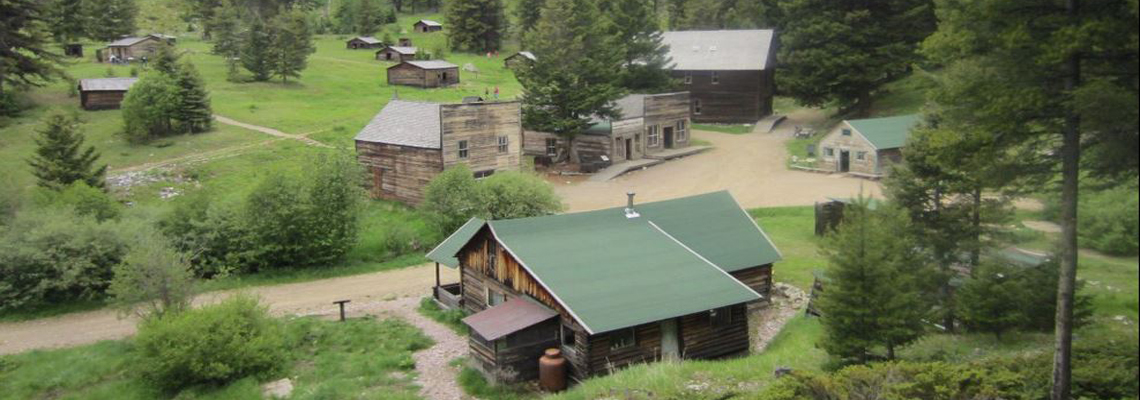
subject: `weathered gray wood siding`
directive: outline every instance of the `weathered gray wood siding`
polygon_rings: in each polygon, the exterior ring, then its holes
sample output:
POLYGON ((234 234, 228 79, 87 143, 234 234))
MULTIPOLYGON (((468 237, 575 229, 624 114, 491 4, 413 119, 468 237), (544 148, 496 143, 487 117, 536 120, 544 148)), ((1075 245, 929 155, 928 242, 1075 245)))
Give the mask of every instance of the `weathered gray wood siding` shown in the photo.
POLYGON ((414 55, 410 55, 406 56, 390 48, 386 48, 376 52, 375 58, 378 60, 385 61, 402 62, 406 60, 410 60, 414 59, 414 55))
POLYGON ((446 168, 463 162, 473 171, 512 171, 520 169, 523 141, 521 122, 521 108, 519 102, 487 102, 441 105, 443 163, 446 168), (467 141, 467 157, 460 159, 459 154, 459 141, 467 141), (499 151, 499 137, 505 137, 507 141, 507 151, 499 151))
POLYGON ((369 174, 369 193, 374 198, 393 200, 416 205, 423 200, 423 190, 432 179, 444 169, 440 150, 362 141, 356 141, 356 149, 359 162, 364 165, 369 174))
POLYGON ((678 148, 687 146, 691 135, 690 108, 690 92, 680 92, 667 94, 654 95, 645 97, 645 108, 644 123, 646 136, 650 127, 657 126, 660 139, 654 146, 646 142, 645 151, 649 153, 659 152, 666 149, 665 128, 671 128, 672 134, 672 148, 678 148), (679 131, 683 126, 684 134, 680 136, 679 131))
POLYGON ((156 52, 160 42, 158 38, 149 37, 130 46, 119 46, 106 48, 103 55, 103 61, 107 62, 112 54, 123 60, 132 57, 139 59, 144 56, 151 57, 156 52))
POLYGON ((690 92, 690 99, 693 121, 715 123, 745 123, 754 122, 772 113, 772 98, 774 90, 772 70, 710 71, 690 71, 674 70, 673 76, 682 82, 681 88, 690 92), (696 101, 700 101, 700 114, 695 110, 696 101), (691 83, 683 83, 686 75, 691 76, 691 83), (717 83, 713 83, 714 71, 718 79, 717 83))
POLYGON ((80 91, 80 97, 81 107, 87 110, 118 109, 127 91, 80 91))
POLYGON ((841 122, 827 134, 824 138, 820 140, 817 152, 818 165, 820 169, 832 171, 840 171, 841 152, 845 151, 849 152, 849 172, 873 175, 881 174, 886 169, 882 167, 879 152, 855 129, 845 122, 841 122), (845 129, 850 130, 850 135, 842 135, 845 129), (863 153, 863 160, 859 159, 859 153, 863 153), (828 156, 828 148, 833 152, 828 156))

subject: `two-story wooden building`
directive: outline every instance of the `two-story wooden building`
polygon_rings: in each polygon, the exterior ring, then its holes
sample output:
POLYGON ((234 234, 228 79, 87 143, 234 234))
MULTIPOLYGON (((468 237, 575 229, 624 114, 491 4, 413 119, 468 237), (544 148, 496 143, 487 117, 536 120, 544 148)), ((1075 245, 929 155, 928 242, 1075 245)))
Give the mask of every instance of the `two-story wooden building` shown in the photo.
POLYGON ((417 204, 423 199, 423 190, 432 179, 446 168, 459 164, 465 164, 479 177, 491 175, 497 171, 518 170, 521 162, 521 110, 518 102, 489 102, 446 104, 408 101, 393 99, 355 137, 358 159, 367 169, 371 176, 370 193, 372 197, 417 204))
POLYGON ((672 31, 663 33, 663 43, 669 46, 669 55, 674 63, 673 76, 680 81, 680 90, 690 92, 692 120, 696 122, 729 123, 752 123, 771 114, 774 91, 775 49, 774 34, 772 30, 718 30, 714 31, 672 31))
POLYGON ((403 85, 427 88, 443 87, 458 84, 460 80, 458 66, 449 62, 441 60, 418 60, 414 61, 404 61, 386 69, 388 85, 403 85))
POLYGON ((633 364, 664 359, 706 359, 743 354, 749 350, 748 304, 765 301, 771 286, 772 264, 782 256, 758 225, 727 191, 635 205, 631 193, 628 206, 578 213, 485 222, 474 218, 427 255, 438 263, 460 268, 459 293, 461 308, 473 314, 463 320, 470 329, 470 358, 491 379, 509 381, 532 379, 538 375, 538 359, 546 348, 560 348, 568 361, 570 377, 579 380, 633 364))
POLYGON ((901 149, 904 145, 911 129, 919 123, 920 115, 905 115, 892 117, 851 120, 844 120, 820 140, 819 169, 875 178, 883 176, 888 172, 890 164, 900 162, 902 158, 901 149))

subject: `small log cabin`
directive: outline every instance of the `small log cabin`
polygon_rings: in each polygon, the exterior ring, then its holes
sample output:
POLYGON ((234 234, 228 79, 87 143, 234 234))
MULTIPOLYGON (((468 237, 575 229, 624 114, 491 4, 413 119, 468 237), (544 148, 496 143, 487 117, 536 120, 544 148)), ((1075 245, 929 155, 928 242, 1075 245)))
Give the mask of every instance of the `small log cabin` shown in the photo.
POLYGON ((887 173, 891 164, 902 161, 901 149, 904 145, 911 129, 920 122, 919 115, 904 115, 892 117, 852 120, 844 120, 819 141, 819 169, 872 178, 879 178, 887 173))
POLYGON ((150 57, 157 51, 157 47, 163 40, 172 46, 175 42, 175 37, 167 35, 151 34, 150 35, 135 37, 126 37, 107 44, 107 47, 100 52, 100 62, 108 62, 112 61, 112 57, 119 61, 127 61, 133 59, 140 59, 145 56, 150 57))
POLYGON ((764 232, 727 191, 723 191, 677 199, 634 205, 631 193, 628 206, 587 212, 497 221, 471 220, 427 255, 439 264, 460 269, 460 287, 446 290, 437 286, 436 295, 472 314, 463 321, 470 328, 469 353, 476 366, 491 380, 506 382, 534 379, 538 373, 538 358, 546 348, 560 348, 568 361, 569 376, 578 381, 636 363, 667 359, 709 359, 748 353, 749 343, 748 305, 765 303, 770 290, 772 265, 782 257, 764 232))
POLYGON ((521 163, 521 108, 519 102, 489 102, 445 104, 406 101, 393 99, 354 137, 359 162, 365 166, 371 177, 370 193, 373 198, 393 200, 415 205, 423 200, 423 190, 432 179, 446 168, 459 164, 466 164, 477 177, 486 177, 498 171, 519 170, 521 163))
POLYGON ((80 96, 80 104, 83 109, 88 110, 119 109, 122 101, 129 88, 138 80, 138 78, 107 78, 85 79, 79 80, 78 89, 80 96))
POLYGON ((419 33, 428 33, 440 31, 443 29, 443 25, 441 23, 431 20, 421 19, 413 24, 413 31, 419 33))
POLYGON ((669 55, 674 63, 673 75, 680 83, 680 89, 690 92, 692 118, 693 122, 728 123, 752 123, 771 114, 774 91, 775 48, 773 30, 718 30, 714 31, 672 31, 663 33, 663 42, 669 46, 669 55))
POLYGON ((521 68, 526 68, 536 61, 534 54, 528 51, 520 51, 504 59, 504 63, 505 67, 513 71, 517 71, 521 68))
POLYGON ((385 46, 377 52, 375 56, 377 60, 384 61, 401 62, 415 60, 417 49, 416 47, 406 46, 385 46))
MULTIPOLYGON (((690 139, 690 113, 688 92, 658 94, 630 94, 616 101, 615 106, 622 113, 619 119, 600 119, 582 134, 575 138, 574 145, 580 157, 593 158, 604 156, 614 163, 638 159, 669 149, 687 147, 690 139)), ((524 153, 538 157, 548 157, 555 160, 566 153, 566 142, 553 133, 526 131, 524 153)))
POLYGON ((419 61, 404 61, 387 69, 387 81, 389 85, 402 85, 426 88, 444 87, 459 84, 459 66, 443 60, 421 60, 419 61))
POLYGON ((384 44, 377 38, 369 36, 358 36, 346 41, 346 49, 371 49, 384 47, 384 44))

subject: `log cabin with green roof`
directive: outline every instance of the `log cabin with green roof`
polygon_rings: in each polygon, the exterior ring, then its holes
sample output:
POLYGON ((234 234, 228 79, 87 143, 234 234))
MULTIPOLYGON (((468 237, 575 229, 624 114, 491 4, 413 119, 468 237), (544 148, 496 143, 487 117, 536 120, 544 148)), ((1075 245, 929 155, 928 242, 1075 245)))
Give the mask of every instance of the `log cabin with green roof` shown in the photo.
POLYGON ((917 114, 891 117, 851 120, 845 120, 837 126, 820 141, 819 168, 824 170, 850 174, 872 178, 879 178, 888 173, 890 164, 903 161, 901 150, 905 143, 910 131, 921 120, 917 114))
POLYGON ((723 191, 670 200, 635 205, 631 193, 628 206, 594 211, 507 220, 484 221, 472 219, 427 255, 439 264, 460 269, 461 280, 456 291, 441 290, 437 283, 436 294, 452 295, 449 303, 471 313, 463 322, 470 328, 469 351, 474 364, 490 379, 501 382, 522 381, 538 377, 538 359, 547 348, 558 348, 567 360, 570 377, 578 381, 636 363, 668 359, 708 359, 744 354, 749 350, 748 308, 765 303, 771 287, 772 265, 782 257, 766 234, 728 192, 723 191))

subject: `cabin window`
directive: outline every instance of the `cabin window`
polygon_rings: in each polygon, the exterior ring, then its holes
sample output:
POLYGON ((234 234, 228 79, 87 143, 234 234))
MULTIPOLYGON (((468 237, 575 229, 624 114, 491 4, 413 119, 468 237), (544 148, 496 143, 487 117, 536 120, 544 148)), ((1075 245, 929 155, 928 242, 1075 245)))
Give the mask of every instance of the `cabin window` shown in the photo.
POLYGON ((648 132, 647 133, 647 145, 651 147, 656 147, 659 143, 659 127, 656 125, 652 125, 647 128, 648 132))
POLYGON ((467 140, 459 140, 458 143, 458 156, 460 159, 464 159, 468 158, 469 153, 468 142, 467 140))
POLYGON ((571 327, 567 325, 561 325, 561 343, 563 346, 574 347, 576 344, 576 331, 571 327))
POLYGON ((678 140, 685 140, 687 136, 687 121, 681 120, 676 123, 676 135, 678 140))
POLYGON ((488 288, 487 293, 486 300, 488 308, 493 307, 506 302, 507 298, 506 294, 502 292, 488 288))
POLYGON ((700 99, 693 99, 693 114, 698 115, 700 115, 702 110, 702 105, 700 99))
POLYGON ((687 84, 691 84, 692 82, 692 76, 691 72, 685 72, 684 75, 684 83, 687 84))
POLYGON ((711 325, 715 327, 722 327, 731 324, 732 320, 732 311, 731 307, 723 307, 715 309, 709 310, 709 316, 711 325))
POLYGON ((718 84, 720 83, 719 76, 718 72, 714 71, 711 74, 711 83, 714 84, 718 84))
POLYGON ((546 155, 552 157, 557 156, 557 138, 545 138, 546 150, 546 155))
POLYGON ((856 159, 859 160, 865 160, 866 158, 866 152, 864 151, 860 151, 856 153, 856 159))
POLYGON ((509 148, 509 136, 498 136, 498 153, 507 153, 509 148))
POLYGON ((852 130, 850 129, 846 129, 846 128, 841 130, 841 134, 844 136, 851 136, 852 134, 852 130))
POLYGON ((628 328, 615 331, 610 334, 610 350, 615 350, 630 347, 635 345, 635 333, 634 328, 628 328))
POLYGON ((477 171, 473 173, 474 178, 479 179, 485 178, 490 176, 494 174, 496 172, 493 170, 485 170, 481 171, 477 171))
POLYGON ((825 157, 830 157, 834 156, 834 149, 829 147, 824 147, 823 149, 825 157))

